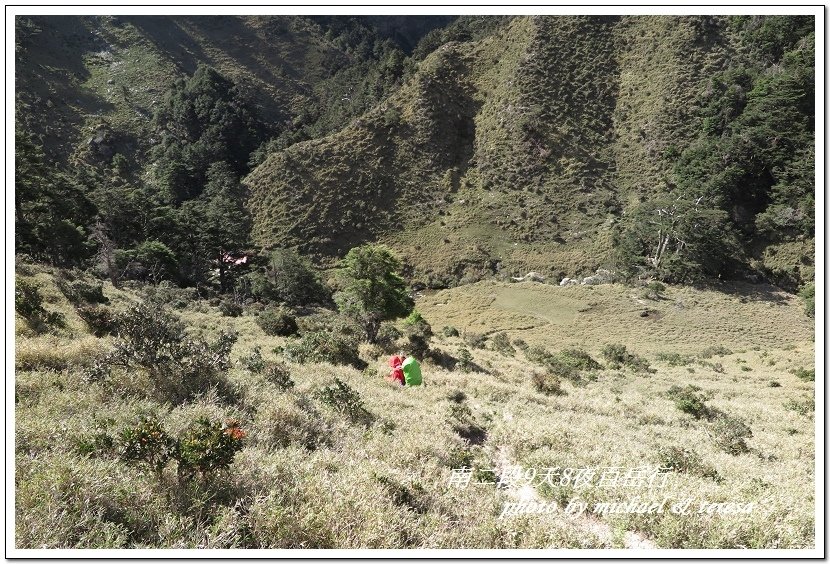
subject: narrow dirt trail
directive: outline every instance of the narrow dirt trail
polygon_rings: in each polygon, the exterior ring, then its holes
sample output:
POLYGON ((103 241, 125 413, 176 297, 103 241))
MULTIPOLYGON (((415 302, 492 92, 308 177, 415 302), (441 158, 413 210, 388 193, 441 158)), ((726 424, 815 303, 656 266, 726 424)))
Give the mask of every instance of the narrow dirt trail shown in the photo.
MULTIPOLYGON (((576 524, 606 544, 612 545, 614 541, 614 533, 610 525, 590 513, 583 513, 576 517, 566 517, 561 511, 553 514, 543 513, 538 514, 539 519, 552 520, 565 518, 576 524)), ((517 502, 535 502, 540 503, 545 501, 531 484, 525 484, 518 488, 507 488, 502 490, 517 502)), ((658 549, 659 547, 652 541, 639 532, 631 531, 626 531, 623 536, 624 547, 628 549, 658 549)), ((516 467, 516 463, 510 460, 507 446, 497 446, 495 464, 499 475, 504 475, 505 470, 512 467, 516 467)))

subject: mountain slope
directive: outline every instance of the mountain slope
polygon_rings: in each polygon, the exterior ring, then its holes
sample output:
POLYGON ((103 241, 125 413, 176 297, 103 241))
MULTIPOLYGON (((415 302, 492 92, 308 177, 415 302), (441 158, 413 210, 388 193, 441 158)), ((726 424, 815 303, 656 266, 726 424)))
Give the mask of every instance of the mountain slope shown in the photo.
POLYGON ((396 95, 334 135, 274 154, 249 176, 255 241, 263 245, 294 245, 321 258, 339 255, 359 241, 380 237, 402 250, 420 277, 439 277, 449 272, 457 278, 504 266, 516 271, 529 268, 556 275, 589 270, 608 264, 610 248, 609 227, 622 208, 662 188, 670 164, 662 157, 667 146, 684 147, 694 136, 688 109, 711 72, 722 67, 730 48, 727 34, 717 33, 718 24, 693 18, 589 17, 522 17, 505 22, 499 30, 474 42, 445 44, 422 61, 411 80, 396 95))

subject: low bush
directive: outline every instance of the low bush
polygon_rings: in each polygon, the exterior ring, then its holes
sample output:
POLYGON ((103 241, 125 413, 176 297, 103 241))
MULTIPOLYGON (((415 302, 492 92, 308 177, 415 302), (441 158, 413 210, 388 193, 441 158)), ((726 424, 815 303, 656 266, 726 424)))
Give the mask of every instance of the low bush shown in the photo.
POLYGON ((792 371, 792 372, 796 377, 802 380, 811 382, 815 381, 815 369, 807 369, 800 367, 792 371))
POLYGON ((694 385, 688 385, 684 387, 673 385, 666 392, 667 396, 674 401, 677 409, 698 419, 704 418, 708 419, 712 417, 714 413, 704 402, 709 399, 706 395, 699 393, 702 389, 694 385))
POLYGON ((281 308, 270 308, 263 311, 257 316, 256 321, 266 334, 272 336, 288 336, 295 335, 298 331, 298 327, 295 316, 291 314, 288 310, 281 308))
POLYGON ((702 458, 694 451, 678 446, 665 446, 658 449, 657 455, 660 466, 668 470, 680 473, 684 473, 712 479, 720 483, 722 479, 715 468, 703 462, 702 458))
POLYGON ((457 365, 459 369, 463 372, 467 373, 471 371, 473 367, 473 358, 470 352, 466 347, 462 346, 459 350, 458 354, 457 365))
POLYGON ((326 362, 338 365, 352 365, 362 370, 366 363, 359 358, 357 343, 339 334, 331 332, 316 331, 304 334, 300 338, 289 340, 282 350, 283 356, 288 360, 295 363, 326 362))
POLYGON ((365 408, 360 394, 339 378, 335 378, 333 384, 325 387, 315 392, 314 397, 324 404, 345 415, 353 422, 359 422, 367 424, 371 422, 372 416, 365 408))
POLYGON ((106 379, 114 369, 130 370, 141 369, 146 371, 158 391, 166 399, 178 404, 213 387, 219 387, 227 393, 227 384, 223 374, 229 367, 229 355, 238 335, 234 333, 223 332, 216 341, 212 343, 185 335, 184 324, 158 304, 143 302, 130 307, 116 318, 117 338, 112 349, 98 358, 88 374, 92 380, 106 379))
POLYGON ((203 479, 207 479, 217 472, 227 470, 232 462, 236 454, 242 447, 246 433, 235 419, 227 419, 224 425, 201 416, 179 442, 177 451, 178 473, 180 479, 189 479, 197 475, 203 479))
POLYGON ((459 335, 459 331, 455 327, 449 326, 444 326, 442 330, 443 335, 446 337, 458 337, 459 335))
POLYGON ((806 315, 811 318, 815 317, 815 283, 811 282, 811 283, 806 284, 799 290, 798 294, 803 302, 806 315))
POLYGON ((516 353, 514 347, 511 345, 510 340, 504 332, 500 332, 493 335, 490 339, 491 345, 493 350, 501 354, 508 356, 512 356, 516 353))
POLYGON ((602 355, 609 364, 612 369, 618 369, 624 366, 641 373, 655 372, 646 360, 639 356, 628 352, 626 346, 621 344, 607 344, 602 351, 602 355))
POLYGON ((405 323, 405 332, 408 340, 407 347, 408 352, 415 357, 422 358, 429 354, 429 343, 433 335, 431 326, 415 310, 409 317, 405 323))
POLYGON ((513 340, 513 345, 520 350, 525 351, 527 350, 528 346, 528 345, 524 340, 520 338, 517 338, 513 340))
POLYGON ((86 324, 92 333, 97 337, 102 337, 114 333, 116 329, 116 318, 111 308, 99 305, 83 305, 76 308, 76 311, 79 316, 86 324))
POLYGON ((24 318, 31 329, 39 334, 60 329, 65 327, 65 318, 60 312, 48 311, 43 307, 43 297, 37 285, 18 278, 15 285, 15 311, 24 318))
POLYGON ((84 304, 105 304, 109 301, 105 296, 103 292, 103 284, 96 280, 90 280, 82 278, 70 279, 64 272, 64 275, 55 277, 55 282, 58 288, 63 294, 69 302, 76 306, 84 304))
POLYGON ((120 434, 119 447, 119 454, 122 460, 131 463, 142 463, 147 465, 159 478, 168 461, 176 457, 178 453, 176 441, 164 429, 159 421, 154 418, 142 417, 137 424, 125 427, 120 434))
POLYGON ((602 365, 590 356, 585 350, 577 348, 563 349, 557 356, 561 362, 578 370, 594 371, 602 369, 602 365))
POLYGON ((250 372, 255 373, 260 373, 265 369, 266 363, 262 356, 260 346, 255 346, 250 354, 240 359, 240 361, 244 368, 250 372))
POLYGON ((557 396, 566 394, 566 392, 562 389, 560 377, 549 372, 534 372, 532 378, 534 387, 537 391, 546 395, 553 395, 557 396))
POLYGON ((656 355, 656 358, 658 361, 665 362, 670 366, 686 366, 692 362, 692 357, 686 355, 682 355, 678 353, 665 353, 661 352, 656 355))
POLYGON ((243 306, 231 300, 224 300, 219 304, 218 308, 222 316, 229 317, 240 317, 243 313, 243 306))
POLYGON ((752 436, 752 432, 742 419, 724 414, 719 414, 710 426, 709 432, 716 445, 722 450, 730 454, 736 455, 748 452, 749 448, 744 440, 752 436))
POLYGON ((486 341, 486 336, 478 333, 469 332, 464 334, 464 339, 465 343, 471 348, 476 349, 484 349, 486 341))
POLYGON ((643 293, 642 297, 653 300, 658 300, 662 298, 662 294, 666 289, 665 285, 657 281, 652 281, 647 284, 643 293))
POLYGON ((534 345, 529 347, 524 351, 527 359, 532 362, 540 364, 545 364, 552 355, 545 349, 543 347, 534 345))
POLYGON ((702 359, 709 359, 715 356, 724 356, 732 354, 733 351, 721 345, 715 345, 704 348, 697 356, 702 359))
POLYGON ((784 408, 802 415, 807 415, 815 411, 815 400, 811 398, 801 402, 794 400, 789 400, 783 404, 784 408))
POLYGON ((394 323, 387 321, 381 323, 376 339, 376 344, 384 350, 384 352, 390 352, 396 348, 397 340, 402 337, 402 333, 395 327, 394 323))
POLYGON ((282 391, 292 388, 295 384, 291 377, 290 369, 284 364, 279 362, 266 362, 264 369, 265 379, 282 391))

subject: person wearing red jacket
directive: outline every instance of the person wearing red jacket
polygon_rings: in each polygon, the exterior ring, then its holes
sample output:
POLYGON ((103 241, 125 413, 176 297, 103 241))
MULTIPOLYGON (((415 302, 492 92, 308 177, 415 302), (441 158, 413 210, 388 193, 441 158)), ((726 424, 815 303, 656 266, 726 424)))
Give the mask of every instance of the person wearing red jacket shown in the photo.
POLYGON ((389 364, 392 370, 390 374, 387 379, 391 382, 396 382, 401 385, 405 385, 404 373, 402 367, 403 359, 402 355, 393 355, 389 360, 389 364))

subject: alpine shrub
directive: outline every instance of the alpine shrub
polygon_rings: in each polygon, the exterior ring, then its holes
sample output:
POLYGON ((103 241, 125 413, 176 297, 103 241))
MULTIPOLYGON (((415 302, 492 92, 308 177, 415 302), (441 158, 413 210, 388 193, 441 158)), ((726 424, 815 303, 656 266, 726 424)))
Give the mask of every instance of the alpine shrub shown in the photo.
POLYGON ((288 310, 281 308, 275 308, 265 310, 258 315, 256 321, 266 334, 272 336, 290 336, 296 334, 298 330, 296 319, 288 310))
POLYGON ((313 362, 326 362, 338 365, 351 365, 362 369, 366 364, 359 358, 357 344, 353 341, 335 333, 323 331, 317 331, 304 334, 298 339, 291 339, 284 347, 282 353, 287 360, 301 364, 313 362))
POLYGON ((200 417, 179 442, 178 449, 179 475, 180 479, 191 478, 198 474, 204 479, 211 477, 215 472, 227 470, 234 458, 236 453, 242 448, 246 433, 235 419, 227 419, 224 425, 216 421, 212 421, 205 417, 200 417))
POLYGON ((359 393, 344 382, 336 377, 333 384, 322 388, 315 393, 314 397, 324 404, 347 416, 350 420, 358 422, 369 422, 372 418, 371 414, 365 409, 362 398, 359 393))

